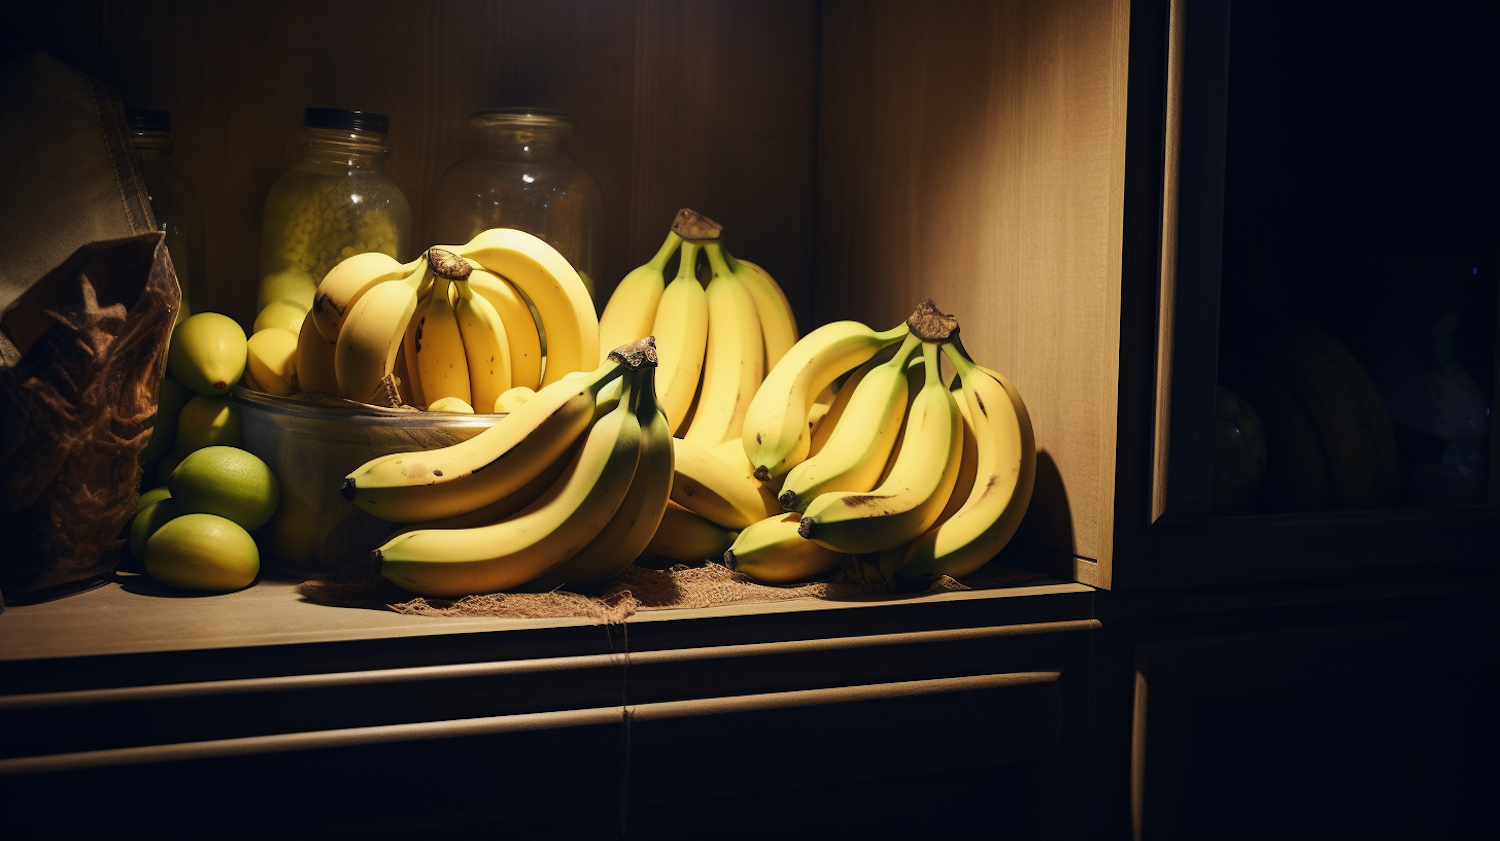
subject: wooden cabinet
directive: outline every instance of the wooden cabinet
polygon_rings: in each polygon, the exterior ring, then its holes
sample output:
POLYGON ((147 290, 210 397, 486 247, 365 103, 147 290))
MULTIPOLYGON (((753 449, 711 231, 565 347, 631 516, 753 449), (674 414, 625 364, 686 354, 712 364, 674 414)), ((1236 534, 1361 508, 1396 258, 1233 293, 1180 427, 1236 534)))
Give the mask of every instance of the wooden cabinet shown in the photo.
MULTIPOLYGON (((1427 753, 1422 729, 1448 696, 1471 699, 1487 660, 1477 607, 1447 621, 1417 622, 1412 599, 1384 598, 1389 615, 1345 611, 1351 594, 1384 581, 1436 588, 1421 610, 1495 589, 1500 500, 1493 453, 1484 498, 1461 505, 1225 514, 1210 508, 1215 394, 1223 360, 1242 338, 1246 222, 1267 215, 1244 185, 1262 183, 1285 212, 1319 166, 1279 167, 1302 147, 1326 159, 1381 138, 1369 178, 1395 185, 1438 181, 1443 200, 1479 196, 1466 240, 1491 297, 1467 314, 1491 332, 1473 343, 1474 380, 1494 400, 1495 165, 1469 124, 1445 122, 1451 145, 1402 128, 1394 145, 1381 133, 1402 122, 1309 124, 1266 109, 1281 91, 1302 120, 1325 98, 1372 108, 1413 99, 1379 63, 1456 57, 1463 84, 1448 110, 1494 108, 1493 56, 1466 49, 1494 12, 1379 5, 1312 16, 1290 6, 1198 0, 821 1, 690 0, 202 4, 171 0, 141 6, 63 0, 27 7, 6 37, 10 53, 37 46, 107 81, 128 104, 171 111, 176 164, 204 201, 214 307, 249 321, 261 199, 291 160, 304 106, 360 108, 390 115, 391 173, 412 200, 419 243, 440 173, 466 153, 466 115, 485 106, 531 104, 573 112, 580 124, 572 155, 599 180, 606 203, 600 294, 651 253, 678 207, 690 206, 724 223, 726 240, 784 282, 803 328, 841 317, 894 325, 924 296, 959 317, 968 349, 1012 379, 1029 406, 1039 448, 1037 491, 1020 534, 997 562, 1051 573, 1046 585, 863 605, 821 604, 628 623, 628 637, 568 624, 448 626, 301 616, 296 644, 271 644, 246 612, 205 641, 177 643, 169 604, 147 609, 167 637, 124 636, 117 650, 42 652, 0 661, 8 710, 35 723, 4 763, 82 752, 100 763, 57 770, 99 790, 138 774, 276 779, 310 835, 358 812, 370 832, 451 823, 542 831, 560 820, 559 778, 588 791, 568 818, 579 832, 614 832, 621 820, 666 837, 708 820, 757 829, 776 819, 875 830, 941 823, 967 808, 938 798, 1012 797, 998 808, 1022 836, 1127 837, 1134 779, 1136 829, 1147 837, 1189 834, 1198 820, 1286 793, 1226 757, 1299 746, 1305 758, 1347 752, 1334 771, 1374 785, 1360 762, 1389 734, 1415 763, 1468 761, 1450 717, 1427 753), (396 812, 371 770, 393 767, 448 808, 396 812), (1287 158, 1248 158, 1271 126, 1282 127, 1287 158), (1401 648, 1401 683, 1380 683, 1382 648, 1401 648), (359 800, 309 801, 321 781, 347 786, 359 800), (1232 788, 1191 772, 1205 751, 1232 788), (1346 18, 1364 37, 1319 40, 1346 18), (474 812, 457 805, 471 794, 502 799, 474 812), (1364 719, 1335 714, 1364 701, 1380 712, 1364 719), (1131 710, 1150 738, 1130 750, 1131 710), (1276 624, 1289 603, 1306 622, 1276 624)), ((1297 314, 1327 316, 1331 297, 1283 270, 1280 301, 1297 314)), ((49 627, 45 605, 0 615, 0 646, 17 646, 49 627)), ((1412 772, 1403 779, 1436 798, 1435 779, 1412 772)), ((1356 185, 1359 167, 1342 166, 1337 184, 1356 185)), ((47 788, 52 777, 22 774, 23 785, 47 788)), ((1307 801, 1309 827, 1328 815, 1307 801)))

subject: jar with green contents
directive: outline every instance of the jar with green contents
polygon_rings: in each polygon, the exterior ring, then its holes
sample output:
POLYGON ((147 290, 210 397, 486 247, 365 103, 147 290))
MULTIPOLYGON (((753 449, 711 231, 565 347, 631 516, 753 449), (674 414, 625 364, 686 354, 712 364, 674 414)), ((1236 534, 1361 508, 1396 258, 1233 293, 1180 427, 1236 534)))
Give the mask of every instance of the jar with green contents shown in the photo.
POLYGON ((257 311, 278 300, 291 301, 307 312, 311 307, 316 286, 331 267, 353 254, 378 251, 405 261, 411 225, 411 209, 404 194, 386 172, 388 117, 382 114, 327 108, 306 108, 300 140, 301 160, 274 183, 267 197, 264 210, 260 257, 260 276, 257 311))

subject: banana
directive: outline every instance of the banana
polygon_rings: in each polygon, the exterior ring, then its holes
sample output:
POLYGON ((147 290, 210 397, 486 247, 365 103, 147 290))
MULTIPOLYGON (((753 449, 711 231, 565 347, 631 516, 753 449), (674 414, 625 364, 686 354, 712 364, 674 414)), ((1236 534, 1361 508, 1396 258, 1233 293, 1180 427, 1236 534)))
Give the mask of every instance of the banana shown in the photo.
POLYGON ((543 349, 536 321, 525 298, 510 282, 488 271, 477 269, 471 273, 468 280, 470 287, 481 294, 497 311, 503 324, 510 350, 512 385, 540 388, 543 365, 543 349))
POLYGON ((1267 466, 1261 498, 1270 508, 1298 511, 1322 510, 1330 505, 1331 483, 1325 449, 1307 413, 1287 388, 1261 365, 1248 363, 1236 367, 1230 385, 1246 399, 1262 419, 1267 442, 1267 466))
POLYGON ((512 516, 533 503, 556 482, 584 445, 586 436, 580 435, 564 453, 527 482, 507 495, 474 510, 444 518, 421 521, 404 525, 400 532, 422 529, 445 529, 468 528, 492 524, 512 516))
MULTIPOLYGON (((859 383, 869 372, 884 362, 877 356, 863 363, 848 374, 832 395, 823 414, 814 422, 810 413, 810 443, 807 457, 812 458, 821 451, 842 417, 859 383)), ((814 412, 824 399, 820 398, 819 402, 814 404, 814 412)))
POLYGON ((335 350, 338 342, 324 339, 311 318, 305 318, 298 336, 296 366, 299 388, 304 392, 320 392, 335 395, 340 394, 335 371, 335 350))
POLYGON ((762 332, 764 353, 764 370, 769 371, 798 340, 799 332, 794 313, 785 292, 769 273, 757 264, 735 258, 726 251, 724 255, 730 268, 741 280, 754 298, 762 332))
POLYGON ((1036 472, 1035 441, 1030 419, 1020 395, 1003 375, 973 363, 957 338, 942 347, 958 371, 958 380, 977 447, 976 475, 962 505, 945 520, 915 539, 900 559, 900 567, 892 568, 883 557, 881 573, 905 590, 926 587, 941 574, 959 578, 974 571, 997 555, 1013 536, 1029 505, 1036 472))
POLYGON ((727 529, 670 500, 665 508, 658 528, 647 545, 646 551, 653 555, 673 561, 689 562, 721 558, 726 550, 731 546, 737 535, 735 531, 727 529))
MULTIPOLYGON (((415 335, 415 358, 416 378, 421 384, 421 407, 428 408, 444 398, 457 398, 472 406, 473 401, 465 346, 450 291, 451 284, 463 280, 472 269, 466 262, 459 260, 456 265, 447 262, 448 269, 439 270, 435 261, 433 286, 424 306, 415 316, 418 320, 415 335)), ((444 252, 433 248, 433 253, 441 256, 444 252)), ((413 367, 408 359, 408 370, 413 367)))
POLYGON ((809 580, 832 572, 839 568, 847 556, 801 536, 799 532, 801 515, 795 512, 787 512, 758 521, 741 531, 723 555, 723 562, 726 567, 764 584, 785 584, 809 580))
POLYGON ((658 370, 658 395, 675 435, 682 434, 684 421, 697 393, 707 343, 709 314, 706 292, 694 273, 700 246, 691 240, 682 243, 678 275, 666 286, 657 308, 651 333, 656 337, 660 366, 658 370))
POLYGON ((511 589, 537 578, 571 558, 605 528, 621 504, 634 478, 641 453, 641 427, 627 399, 598 422, 587 432, 584 445, 559 478, 540 498, 514 515, 493 524, 465 529, 420 529, 396 535, 375 550, 372 556, 381 576, 418 595, 449 598, 511 589))
POLYGON ((384 378, 393 373, 395 358, 408 324, 415 312, 419 296, 433 274, 430 256, 424 255, 424 267, 403 278, 380 283, 362 294, 347 312, 340 326, 334 360, 335 375, 340 395, 352 400, 371 403, 384 378))
POLYGON ((633 378, 631 393, 636 403, 635 412, 641 427, 641 453, 634 477, 623 501, 611 520, 588 545, 558 567, 527 584, 524 589, 543 592, 563 588, 574 590, 590 587, 613 578, 633 562, 647 547, 659 528, 667 506, 674 473, 674 451, 668 423, 656 400, 654 388, 654 368, 653 364, 625 376, 633 378))
POLYGON ((887 479, 870 492, 830 492, 819 495, 806 506, 798 532, 832 550, 849 554, 873 553, 911 541, 930 528, 945 505, 956 479, 962 451, 961 417, 950 392, 938 375, 938 344, 923 341, 923 357, 927 367, 925 383, 911 406, 902 443, 887 479))
POLYGON ((806 421, 811 402, 835 379, 859 365, 887 346, 904 338, 911 329, 905 322, 887 331, 877 332, 857 321, 845 320, 825 324, 802 337, 767 374, 747 409, 740 437, 755 469, 755 476, 764 482, 778 479, 807 456, 810 445, 810 436, 806 421))
POLYGON ((352 255, 334 266, 317 285, 310 315, 319 334, 329 341, 336 341, 345 319, 362 296, 379 284, 404 278, 421 269, 426 255, 406 264, 402 264, 383 252, 365 252, 352 255))
POLYGON ((948 521, 964 504, 975 487, 978 471, 978 439, 966 396, 962 389, 962 379, 955 374, 949 386, 950 392, 954 392, 955 402, 962 418, 962 449, 957 476, 948 501, 935 522, 933 529, 948 521))
POLYGON ((593 371, 544 387, 520 407, 470 439, 445 447, 411 453, 395 453, 371 459, 346 476, 341 491, 346 500, 387 521, 409 523, 448 517, 469 512, 508 496, 551 464, 596 421, 598 391, 624 371, 621 363, 612 360, 593 371))
POLYGON ((708 331, 698 403, 684 437, 706 448, 739 435, 747 408, 764 376, 764 349, 756 303, 746 286, 730 269, 718 242, 709 242, 703 246, 713 273, 705 293, 708 306, 708 331))
POLYGON ((895 357, 873 369, 861 379, 847 403, 846 415, 833 430, 824 446, 786 473, 778 499, 783 510, 801 513, 814 498, 823 493, 836 491, 865 492, 875 487, 891 455, 908 408, 908 361, 924 344, 916 335, 907 335, 895 357))
POLYGON ((1366 508, 1380 501, 1380 484, 1376 445, 1369 424, 1352 387, 1325 352, 1300 331, 1284 329, 1262 342, 1263 362, 1299 401, 1316 429, 1328 457, 1333 506, 1345 509, 1366 508))
POLYGON ((503 322, 496 308, 465 281, 452 284, 458 295, 454 307, 467 365, 472 404, 479 411, 491 411, 501 395, 511 387, 512 366, 508 339, 503 322))
POLYGON ((539 237, 514 228, 492 228, 476 234, 468 243, 446 249, 474 262, 478 267, 504 278, 514 284, 539 313, 546 354, 541 385, 557 382, 568 372, 594 369, 599 358, 599 325, 592 298, 577 272, 558 251, 539 237))
POLYGON ((646 263, 633 269, 621 280, 612 293, 600 318, 599 327, 601 353, 606 355, 610 349, 652 334, 658 305, 666 285, 664 270, 669 259, 681 247, 682 239, 675 231, 669 231, 665 240, 654 257, 646 263))
POLYGON ((674 438, 674 476, 671 492, 672 500, 726 529, 738 530, 779 511, 774 496, 749 474, 725 461, 708 450, 686 439, 674 438))
POLYGON ((396 372, 401 381, 397 384, 403 403, 419 408, 425 404, 417 363, 417 338, 422 322, 421 313, 426 304, 426 297, 419 297, 416 310, 404 329, 401 347, 397 355, 396 372))
POLYGON ((1365 368, 1347 348, 1323 330, 1308 324, 1297 324, 1289 328, 1300 332, 1307 342, 1319 348, 1333 364, 1350 387, 1366 423, 1375 451, 1376 479, 1377 486, 1374 504, 1388 505, 1396 502, 1399 495, 1399 457, 1394 431, 1385 402, 1365 368))

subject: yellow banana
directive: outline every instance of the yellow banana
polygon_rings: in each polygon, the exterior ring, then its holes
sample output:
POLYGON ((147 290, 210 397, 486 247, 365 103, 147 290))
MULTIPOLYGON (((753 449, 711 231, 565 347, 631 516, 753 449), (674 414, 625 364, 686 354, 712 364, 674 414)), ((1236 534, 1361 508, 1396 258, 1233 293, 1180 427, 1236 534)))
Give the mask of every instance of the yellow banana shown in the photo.
POLYGON ((400 380, 398 387, 403 402, 410 406, 419 407, 426 405, 423 394, 417 363, 417 336, 422 323, 421 314, 428 300, 423 296, 418 299, 416 310, 403 331, 402 344, 397 356, 397 375, 400 380))
POLYGON ((806 421, 811 404, 826 387, 840 376, 861 364, 885 347, 904 338, 911 329, 905 322, 888 331, 878 332, 859 322, 846 320, 826 324, 803 336, 767 374, 746 411, 741 437, 746 452, 755 468, 755 474, 762 482, 778 479, 807 456, 811 438, 806 421))
POLYGON ((577 272, 558 251, 539 237, 514 228, 493 228, 476 234, 467 244, 446 248, 511 282, 524 294, 539 314, 546 356, 541 384, 556 382, 569 372, 592 370, 599 359, 599 325, 592 298, 577 272))
POLYGON ((825 446, 786 473, 778 499, 782 509, 801 513, 813 499, 823 493, 836 491, 865 492, 875 487, 892 452, 907 412, 908 400, 908 361, 924 344, 914 335, 908 335, 896 355, 886 362, 873 368, 858 384, 847 405, 846 415, 833 430, 825 446))
POLYGON ((599 328, 601 354, 607 355, 609 350, 652 334, 657 308, 666 286, 664 271, 669 258, 681 247, 682 239, 675 231, 670 231, 653 259, 633 269, 621 280, 612 293, 600 317, 599 328))
POLYGON ((510 493, 477 509, 448 517, 411 523, 400 530, 402 532, 420 529, 443 529, 468 528, 492 524, 512 516, 536 501, 556 482, 584 445, 586 436, 580 435, 562 455, 543 468, 538 474, 510 493))
POLYGON ((820 452, 840 420, 859 383, 870 370, 883 363, 878 356, 872 358, 850 372, 832 393, 825 410, 815 423, 810 423, 810 443, 807 457, 812 458, 820 452))
POLYGON ((683 241, 678 274, 666 287, 657 308, 651 334, 655 335, 660 363, 657 380, 658 394, 675 435, 682 435, 684 421, 697 393, 708 336, 708 304, 706 292, 694 273, 700 246, 694 241, 683 241))
POLYGON ((543 348, 536 321, 524 296, 508 281, 488 271, 477 269, 469 275, 469 287, 481 294, 496 309, 504 326, 510 350, 512 385, 540 388, 543 363, 543 348))
POLYGON ((601 419, 588 431, 583 447, 553 485, 540 498, 511 517, 489 525, 463 529, 419 529, 394 536, 372 553, 380 574, 397 585, 419 595, 449 598, 512 589, 535 579, 560 565, 589 543, 605 528, 622 502, 634 476, 641 453, 641 429, 635 413, 625 400, 616 409, 601 419))
POLYGON ((415 334, 415 358, 416 378, 421 384, 421 407, 428 408, 444 398, 457 398, 472 406, 473 402, 465 348, 449 285, 466 277, 470 269, 467 263, 458 261, 462 269, 454 271, 436 271, 432 289, 423 308, 414 315, 419 321, 415 334))
POLYGON ((625 376, 634 378, 631 387, 638 421, 641 426, 641 453, 634 477, 622 503, 609 523, 588 545, 558 567, 526 585, 526 590, 547 591, 562 588, 574 590, 590 587, 615 577, 646 549, 662 521, 672 485, 674 451, 668 423, 656 400, 654 388, 654 364, 625 376))
POLYGON ((674 438, 674 477, 671 493, 672 500, 727 529, 741 529, 780 510, 774 497, 751 476, 700 446, 682 438, 674 438))
POLYGON ((882 573, 905 589, 923 588, 943 574, 959 578, 972 572, 994 558, 1013 536, 1029 505, 1036 472, 1035 440, 1028 413, 1020 395, 1005 377, 995 371, 975 365, 956 338, 943 349, 957 369, 960 387, 977 446, 977 473, 962 505, 944 521, 919 536, 902 555, 899 568, 882 567, 882 573))
POLYGON ((832 492, 819 495, 808 504, 799 527, 800 534, 831 549, 850 554, 875 553, 915 539, 931 526, 947 502, 956 478, 962 450, 961 417, 950 392, 939 376, 936 344, 923 341, 923 354, 927 369, 926 382, 913 402, 897 458, 885 481, 869 492, 832 492))
POLYGON ((510 495, 553 462, 596 421, 598 391, 622 372, 622 364, 613 360, 592 371, 543 388, 521 406, 474 437, 450 446, 411 453, 388 454, 368 461, 346 476, 342 489, 343 497, 386 521, 411 523, 448 517, 472 511, 510 495))
POLYGON ((804 581, 822 576, 837 570, 847 556, 801 536, 799 532, 801 515, 795 512, 786 512, 762 520, 742 530, 722 557, 725 566, 764 584, 784 584, 804 581))
POLYGON ((496 308, 465 281, 454 282, 457 297, 454 306, 468 369, 471 403, 479 411, 491 412, 500 395, 511 387, 512 366, 508 339, 503 322, 496 308))
POLYGON ((743 282, 729 269, 718 241, 703 245, 713 272, 705 293, 708 305, 708 332, 698 404, 684 437, 706 448, 740 435, 746 410, 764 376, 764 346, 755 301, 743 282))
POLYGON ((421 269, 426 255, 406 264, 402 264, 383 252, 365 252, 352 255, 334 266, 317 285, 310 315, 319 334, 329 341, 336 341, 345 319, 362 296, 379 284, 404 278, 421 269))
POLYGON ((296 367, 299 389, 304 392, 319 392, 336 395, 340 394, 334 366, 336 342, 325 339, 317 329, 311 318, 305 318, 298 335, 296 367))
POLYGON ((421 269, 403 278, 377 284, 360 296, 345 315, 338 336, 334 359, 335 376, 340 394, 349 399, 364 402, 372 401, 383 379, 393 373, 396 354, 401 345, 408 323, 414 315, 420 292, 433 273, 429 257, 424 254, 424 263, 421 269))
POLYGON ((726 251, 724 255, 732 271, 745 284, 755 301, 757 314, 762 328, 764 355, 764 370, 769 371, 798 340, 799 332, 791 305, 782 288, 767 271, 755 263, 736 259, 726 251))
POLYGON ((737 533, 713 522, 674 502, 668 501, 658 528, 647 545, 646 551, 653 555, 673 561, 690 562, 704 560, 719 560, 734 541, 737 533))

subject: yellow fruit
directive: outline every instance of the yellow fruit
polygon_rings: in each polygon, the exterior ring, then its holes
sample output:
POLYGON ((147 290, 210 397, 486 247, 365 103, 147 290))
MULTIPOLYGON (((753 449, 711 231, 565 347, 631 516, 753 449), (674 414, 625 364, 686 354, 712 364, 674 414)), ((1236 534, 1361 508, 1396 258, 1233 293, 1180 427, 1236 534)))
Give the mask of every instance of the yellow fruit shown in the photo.
POLYGON ((210 446, 240 447, 243 442, 243 424, 241 412, 229 395, 213 396, 199 394, 189 399, 179 414, 176 439, 173 453, 180 459, 197 450, 210 446))
POLYGON ((175 326, 171 336, 168 354, 168 370, 182 385, 199 394, 224 394, 240 380, 247 363, 247 338, 238 323, 221 313, 204 312, 190 316, 175 326))
POLYGON ((284 299, 271 302, 263 307, 258 314, 252 327, 252 335, 270 327, 279 327, 289 329, 294 335, 299 332, 308 310, 294 301, 284 299))
POLYGON ((427 411, 438 412, 465 413, 474 414, 474 409, 465 401, 457 397, 449 396, 434 401, 427 407, 427 411))
POLYGON ((247 343, 247 366, 249 375, 259 390, 278 396, 289 396, 300 391, 296 372, 298 333, 283 327, 267 327, 252 334, 247 343))
POLYGON ((526 400, 535 395, 534 389, 526 386, 516 386, 501 393, 497 398, 493 409, 494 413, 508 413, 514 411, 522 405, 526 400))
POLYGON ((177 517, 160 526, 146 542, 143 561, 147 574, 156 581, 167 586, 196 592, 219 593, 241 589, 253 583, 259 573, 260 561, 258 548, 248 531, 229 519, 207 513, 188 513, 177 517))
POLYGON ((301 308, 304 314, 311 309, 319 279, 306 272, 295 270, 286 270, 266 276, 261 280, 258 292, 258 307, 262 309, 277 301, 287 301, 301 308))
POLYGON ((159 485, 139 494, 136 509, 137 513, 150 505, 155 503, 163 499, 170 498, 170 490, 164 485, 159 485))
POLYGON ((230 519, 248 531, 260 528, 272 517, 279 503, 280 489, 276 476, 262 460, 245 450, 228 446, 210 446, 195 451, 184 457, 166 481, 172 496, 184 513, 215 514, 230 519))
POLYGON ((128 534, 128 543, 132 556, 139 560, 144 560, 146 544, 151 536, 162 526, 182 513, 177 505, 168 497, 154 502, 141 508, 132 519, 128 534))

